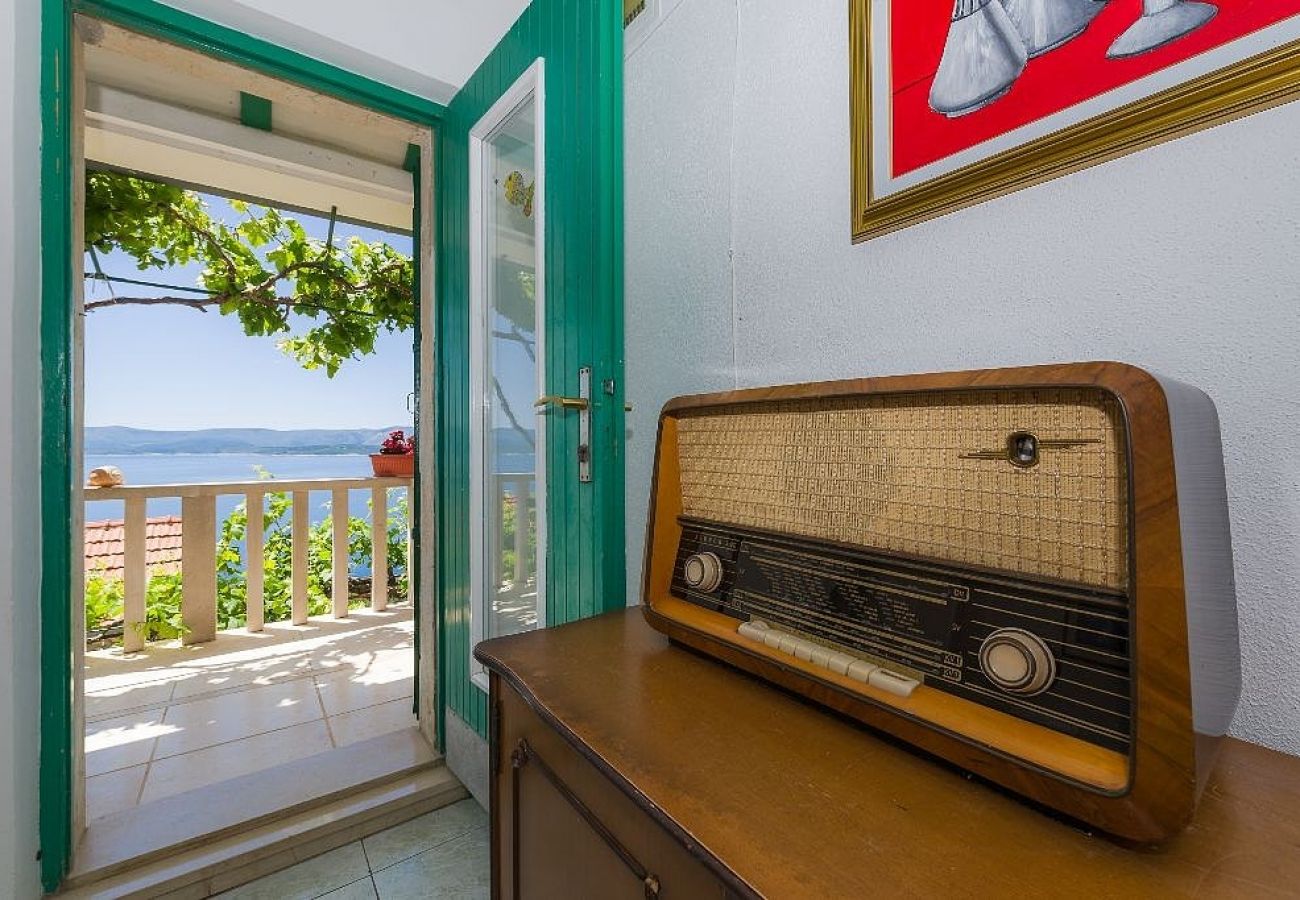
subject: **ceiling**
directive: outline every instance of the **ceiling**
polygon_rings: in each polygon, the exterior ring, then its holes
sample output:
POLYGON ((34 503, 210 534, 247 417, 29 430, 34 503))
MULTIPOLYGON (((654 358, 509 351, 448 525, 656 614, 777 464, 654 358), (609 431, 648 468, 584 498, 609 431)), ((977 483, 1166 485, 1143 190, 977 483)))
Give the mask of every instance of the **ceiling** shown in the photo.
POLYGON ((405 232, 411 228, 414 200, 412 175, 406 168, 411 145, 430 149, 429 129, 373 112, 105 22, 78 16, 77 29, 84 43, 85 99, 84 149, 88 164, 131 172, 218 193, 326 215, 333 210, 343 219, 405 232), (246 125, 242 111, 244 94, 269 104, 269 128, 246 125))
POLYGON ((367 0, 361 3, 332 0, 164 0, 170 5, 445 104, 463 84, 523 11, 530 0, 367 0))
MULTIPOLYGON (((85 155, 91 165, 128 171, 218 193, 321 214, 395 230, 409 230, 414 197, 408 164, 411 144, 430 150, 429 129, 381 115, 226 62, 91 18, 78 15, 77 26, 85 48, 85 155), (270 103, 270 128, 258 128, 240 111, 247 94, 270 103)), ((528 0, 367 0, 363 3, 328 0, 168 0, 172 6, 436 101, 447 102, 527 6, 528 0)))

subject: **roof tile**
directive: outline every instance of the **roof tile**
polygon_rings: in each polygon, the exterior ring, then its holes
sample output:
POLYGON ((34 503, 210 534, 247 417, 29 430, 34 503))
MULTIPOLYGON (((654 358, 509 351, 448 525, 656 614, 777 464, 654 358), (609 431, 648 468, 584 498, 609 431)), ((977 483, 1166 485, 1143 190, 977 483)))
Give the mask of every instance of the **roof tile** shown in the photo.
MULTIPOLYGON (((121 579, 124 567, 124 520, 117 519, 85 523, 84 571, 89 575, 121 579)), ((151 573, 172 573, 180 571, 182 535, 182 519, 178 516, 149 517, 146 522, 146 565, 151 573)))

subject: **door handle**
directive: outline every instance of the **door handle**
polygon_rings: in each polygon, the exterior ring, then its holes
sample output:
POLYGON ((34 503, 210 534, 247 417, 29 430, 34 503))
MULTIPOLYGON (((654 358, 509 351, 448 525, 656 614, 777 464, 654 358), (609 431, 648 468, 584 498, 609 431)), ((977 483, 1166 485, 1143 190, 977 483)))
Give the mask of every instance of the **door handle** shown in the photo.
MULTIPOLYGON (((556 395, 544 395, 537 400, 534 405, 538 408, 554 405, 567 409, 585 410, 589 408, 589 401, 583 398, 575 398, 556 395)), ((633 412, 633 404, 629 402, 624 404, 624 412, 633 412)))
POLYGON ((557 395, 544 395, 534 402, 535 407, 540 408, 552 405, 565 409, 575 409, 583 411, 588 410, 590 403, 588 399, 580 397, 576 398, 557 395))
POLYGON ((547 394, 535 401, 535 408, 556 407, 562 410, 574 409, 579 412, 578 429, 579 433, 576 451, 579 481, 586 484, 592 481, 591 454, 591 430, 590 426, 591 406, 591 368, 584 366, 579 369, 579 397, 573 397, 547 394))

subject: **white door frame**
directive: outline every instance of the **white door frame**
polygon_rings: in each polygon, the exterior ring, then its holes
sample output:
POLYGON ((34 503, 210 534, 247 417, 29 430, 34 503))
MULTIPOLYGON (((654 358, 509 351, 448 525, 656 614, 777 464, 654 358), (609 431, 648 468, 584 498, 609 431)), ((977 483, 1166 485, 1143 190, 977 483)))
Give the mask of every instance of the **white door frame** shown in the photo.
MULTIPOLYGON (((531 98, 535 102, 536 118, 535 158, 537 162, 533 206, 535 251, 535 317, 537 382, 540 393, 546 393, 545 312, 545 139, 544 58, 537 58, 469 131, 470 311, 470 635, 468 668, 472 682, 486 692, 489 682, 481 664, 473 658, 473 648, 484 639, 484 619, 487 608, 484 534, 485 434, 490 427, 491 396, 485 349, 491 330, 485 273, 487 234, 484 204, 484 157, 488 141, 506 119, 531 98)), ((545 623, 546 549, 546 416, 537 416, 534 455, 535 472, 537 613, 539 623, 545 623)), ((516 527, 522 527, 516 511, 516 527)))

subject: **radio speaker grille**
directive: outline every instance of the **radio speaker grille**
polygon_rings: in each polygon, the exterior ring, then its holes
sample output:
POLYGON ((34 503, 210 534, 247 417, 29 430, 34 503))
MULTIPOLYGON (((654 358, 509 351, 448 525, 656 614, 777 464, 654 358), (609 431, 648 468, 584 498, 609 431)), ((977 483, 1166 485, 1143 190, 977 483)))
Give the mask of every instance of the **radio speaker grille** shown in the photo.
POLYGON ((1127 583, 1127 494, 1122 417, 1111 395, 1090 389, 1013 389, 910 394, 756 403, 684 413, 677 424, 683 514, 713 521, 1119 590, 1127 583), (996 456, 1015 432, 1030 432, 1041 441, 1038 463, 1024 469, 996 456))

